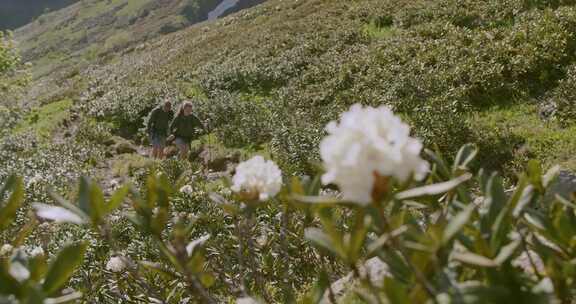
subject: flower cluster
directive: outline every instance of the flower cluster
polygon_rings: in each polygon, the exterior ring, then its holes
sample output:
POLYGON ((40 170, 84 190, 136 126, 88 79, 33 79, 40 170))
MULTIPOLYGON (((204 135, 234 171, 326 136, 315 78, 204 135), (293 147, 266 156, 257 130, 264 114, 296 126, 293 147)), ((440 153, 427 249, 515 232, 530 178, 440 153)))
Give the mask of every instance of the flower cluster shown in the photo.
POLYGON ((374 187, 379 177, 393 177, 401 181, 405 181, 412 176, 419 180, 425 177, 429 169, 428 163, 421 158, 422 143, 417 139, 410 137, 410 128, 385 105, 378 108, 366 107, 356 104, 347 112, 342 115, 339 123, 334 121, 328 124, 326 129, 329 134, 321 143, 320 151, 327 173, 321 178, 325 184, 334 183, 340 187, 344 199, 365 204, 371 202, 374 187))
POLYGON ((109 258, 111 259, 107 262, 106 266, 106 270, 110 271, 114 273, 118 273, 123 272, 126 267, 126 265, 121 257, 116 256, 116 257, 109 258))
POLYGON ((278 167, 274 162, 265 160, 262 156, 256 156, 251 159, 238 165, 236 169, 236 173, 233 177, 233 185, 231 188, 234 192, 247 194, 248 196, 256 198, 263 201, 273 197, 281 190, 282 184, 282 173, 278 167))

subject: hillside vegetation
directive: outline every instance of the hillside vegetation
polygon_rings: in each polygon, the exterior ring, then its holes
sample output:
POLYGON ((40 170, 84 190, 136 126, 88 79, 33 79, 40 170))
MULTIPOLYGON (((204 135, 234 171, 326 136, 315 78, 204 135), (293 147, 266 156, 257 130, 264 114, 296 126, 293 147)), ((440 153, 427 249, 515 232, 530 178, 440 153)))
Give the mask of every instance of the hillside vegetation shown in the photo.
MULTIPOLYGON (((14 33, 23 59, 32 63, 23 66, 13 52, 0 49, 0 73, 3 55, 15 62, 3 77, 20 80, 15 89, 0 94, 0 179, 17 189, 12 173, 22 176, 26 191, 14 223, 0 234, 0 243, 39 244, 52 254, 71 240, 87 241, 86 258, 67 286, 83 293, 86 302, 110 303, 159 300, 170 303, 207 303, 212 296, 220 302, 233 302, 237 297, 255 294, 268 302, 318 303, 327 286, 351 270, 365 292, 345 294, 347 300, 379 303, 379 296, 393 303, 440 301, 444 294, 459 303, 480 303, 489 297, 495 304, 520 299, 538 302, 573 299, 574 249, 569 233, 576 231, 571 202, 562 199, 543 209, 556 168, 543 177, 542 169, 558 164, 565 170, 576 169, 576 1, 565 0, 400 0, 271 0, 221 19, 199 23, 217 2, 173 0, 153 1, 112 0, 104 1, 86 0, 44 16, 14 33), (422 140, 433 172, 423 181, 373 177, 386 191, 372 205, 340 204, 309 197, 333 192, 334 184, 321 189, 320 142, 326 135, 325 127, 356 103, 375 107, 386 105, 411 126, 411 135, 422 140), (192 162, 150 160, 142 154, 147 142, 144 126, 147 113, 165 98, 193 100, 195 112, 207 126, 208 132, 193 143, 192 162), (254 154, 265 155, 280 166, 285 182, 276 204, 252 205, 252 199, 230 193, 227 178, 231 168, 213 163, 248 159, 254 154), (71 207, 59 195, 86 205, 77 213, 85 227, 47 224, 39 228, 28 222, 33 202, 57 203, 66 208, 71 207), (354 266, 376 255, 393 267, 380 291, 354 266), (528 246, 546 261, 546 274, 556 289, 542 288, 543 271, 521 272, 510 260, 528 252, 528 246), (134 272, 119 274, 105 266, 112 256, 127 256, 134 272), (31 235, 11 241, 18 230, 31 235), (458 264, 452 264, 452 251, 461 254, 458 264), (503 187, 516 185, 512 197, 503 187), (191 240, 197 240, 188 252, 185 246, 191 240), (503 179, 488 173, 501 170, 503 179), (504 292, 498 285, 514 285, 504 292), (399 239, 384 247, 389 238, 399 239), (148 286, 170 286, 156 290, 148 286)), ((246 7, 262 1, 244 1, 246 7)))
POLYGON ((199 98, 199 113, 211 121, 213 128, 229 146, 266 145, 286 164, 298 164, 296 170, 304 170, 313 159, 309 152, 318 142, 324 124, 354 102, 375 105, 388 104, 410 121, 416 134, 430 143, 434 141, 443 151, 452 152, 464 142, 481 143, 483 156, 491 168, 517 168, 519 160, 531 158, 549 159, 573 168, 574 139, 559 144, 567 146, 550 157, 550 149, 564 127, 574 123, 572 94, 570 89, 574 57, 574 7, 568 3, 519 1, 504 2, 418 1, 397 2, 379 1, 338 2, 309 1, 271 3, 218 22, 188 29, 163 38, 101 69, 88 73, 89 84, 82 97, 82 106, 106 120, 113 120, 118 130, 135 129, 158 96, 169 94, 199 98), (527 122, 515 130, 492 124, 489 118, 491 111, 513 111, 517 105, 531 108, 529 115, 550 134, 550 138, 534 137, 518 129, 535 127, 527 122), (541 104, 555 108, 544 123, 538 119, 541 104))

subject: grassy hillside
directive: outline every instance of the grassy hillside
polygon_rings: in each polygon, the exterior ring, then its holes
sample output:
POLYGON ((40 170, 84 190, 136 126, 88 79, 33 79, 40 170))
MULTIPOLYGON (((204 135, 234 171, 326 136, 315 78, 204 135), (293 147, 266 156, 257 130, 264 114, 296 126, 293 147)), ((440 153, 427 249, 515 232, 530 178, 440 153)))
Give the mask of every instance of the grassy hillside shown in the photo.
POLYGON ((563 156, 573 154, 574 139, 565 138, 567 150, 553 152, 548 143, 538 143, 540 139, 529 132, 516 133, 485 120, 492 111, 516 111, 515 107, 531 105, 528 114, 532 120, 539 121, 539 107, 547 104, 556 109, 542 124, 544 129, 560 139, 559 130, 574 123, 572 93, 566 88, 572 85, 571 66, 575 57, 574 6, 558 3, 533 3, 519 0, 504 3, 497 1, 480 2, 436 1, 399 2, 377 1, 340 2, 306 1, 294 3, 271 3, 215 23, 191 28, 165 37, 121 58, 103 69, 91 72, 88 93, 83 96, 82 106, 92 113, 101 113, 101 119, 116 121, 118 130, 134 129, 158 96, 169 95, 198 97, 200 114, 210 118, 215 132, 219 133, 229 146, 268 145, 287 164, 297 164, 298 169, 306 169, 306 163, 314 160, 308 151, 317 145, 322 126, 351 104, 357 102, 374 105, 389 104, 411 122, 415 133, 430 142, 435 141, 443 151, 453 151, 464 142, 479 142, 482 146, 482 153, 491 168, 516 168, 519 162, 531 157, 543 159, 549 164, 558 162, 572 169, 574 162, 563 156), (114 80, 108 75, 120 75, 114 80))
MULTIPOLYGON (((34 76, 39 77, 61 70, 68 70, 85 67, 87 63, 112 60, 113 54, 157 36, 173 32, 193 24, 206 20, 209 12, 216 8, 221 1, 217 0, 174 0, 160 1, 138 0, 116 0, 108 1, 84 0, 58 11, 40 16, 33 22, 17 30, 16 35, 24 60, 30 61, 38 67, 34 71, 34 76)), ((243 0, 234 8, 239 9, 258 4, 263 1, 243 0)))

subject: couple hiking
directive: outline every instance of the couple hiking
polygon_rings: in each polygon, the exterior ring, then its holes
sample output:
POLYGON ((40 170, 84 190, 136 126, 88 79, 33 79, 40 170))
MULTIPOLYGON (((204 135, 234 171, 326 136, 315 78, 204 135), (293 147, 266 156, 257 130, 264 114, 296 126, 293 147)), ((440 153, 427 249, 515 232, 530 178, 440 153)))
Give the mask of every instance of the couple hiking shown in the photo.
POLYGON ((165 157, 164 149, 166 145, 173 142, 179 150, 180 159, 187 159, 190 149, 191 142, 199 136, 205 129, 199 119, 192 113, 193 109, 193 104, 189 101, 184 101, 180 107, 175 117, 172 108, 172 104, 169 100, 165 100, 162 104, 151 111, 147 125, 147 130, 152 146, 152 151, 151 155, 153 158, 162 159, 165 157))

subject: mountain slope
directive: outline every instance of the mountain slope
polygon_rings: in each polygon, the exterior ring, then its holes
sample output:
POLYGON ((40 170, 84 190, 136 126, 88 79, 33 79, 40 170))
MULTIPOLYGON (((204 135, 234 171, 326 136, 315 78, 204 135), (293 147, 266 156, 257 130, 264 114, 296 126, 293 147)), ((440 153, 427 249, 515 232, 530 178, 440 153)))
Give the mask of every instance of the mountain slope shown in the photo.
POLYGON ((246 0, 234 1, 226 9, 215 14, 211 14, 220 4, 230 2, 226 0, 164 0, 160 1, 142 0, 114 0, 110 1, 86 0, 74 4, 61 10, 41 16, 33 22, 17 30, 16 35, 24 60, 33 62, 38 67, 33 70, 36 77, 43 76, 63 68, 86 63, 93 63, 99 60, 109 60, 113 54, 137 43, 148 40, 154 37, 176 31, 188 26, 208 19, 210 14, 214 17, 219 17, 260 3, 264 0, 246 0))
MULTIPOLYGON (((200 24, 126 48, 106 48, 113 26, 103 25, 95 31, 103 36, 78 48, 87 55, 86 45, 99 46, 103 56, 85 58, 88 68, 76 69, 75 53, 53 63, 50 73, 35 71, 39 76, 28 99, 40 104, 67 99, 75 100, 74 106, 98 121, 112 127, 112 132, 136 140, 144 136, 139 132, 148 111, 163 97, 194 98, 200 116, 209 123, 214 134, 228 147, 271 151, 284 166, 298 172, 313 170, 318 144, 323 134, 323 126, 354 103, 391 106, 411 123, 415 134, 447 153, 453 153, 462 143, 473 142, 480 144, 483 166, 493 169, 508 169, 509 176, 529 158, 537 158, 549 165, 560 163, 567 168, 575 168, 576 140, 570 136, 574 126, 573 103, 574 68, 576 43, 576 9, 573 5, 529 4, 519 0, 503 3, 499 1, 375 1, 272 1, 220 20, 200 24), (549 120, 541 120, 539 107, 550 104, 554 107, 549 120)), ((34 58, 34 36, 49 37, 50 32, 41 32, 40 27, 33 25, 16 32, 25 53, 34 58)), ((118 13, 130 6, 120 5, 110 12, 99 11, 92 16, 114 15, 118 23, 118 13)), ((58 20, 72 20, 77 7, 69 7, 58 20)), ((132 38, 149 31, 140 31, 138 20, 130 29, 132 38)), ((177 11, 182 3, 174 0, 161 9, 177 11)), ((153 17, 140 18, 157 31, 160 27, 153 17)), ((63 47, 76 45, 76 40, 64 41, 56 39, 63 47)))

